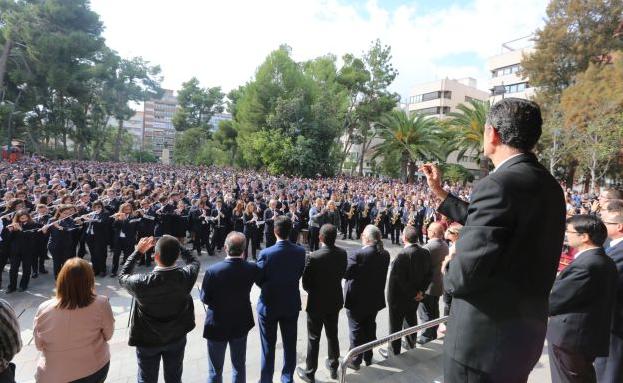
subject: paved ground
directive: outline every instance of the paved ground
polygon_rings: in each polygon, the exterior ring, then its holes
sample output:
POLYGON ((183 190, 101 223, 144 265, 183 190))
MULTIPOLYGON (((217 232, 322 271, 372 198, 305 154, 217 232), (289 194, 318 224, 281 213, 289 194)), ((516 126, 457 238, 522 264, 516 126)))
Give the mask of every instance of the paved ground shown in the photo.
MULTIPOLYGON (((115 316, 115 332, 110 342, 111 354, 111 366, 107 381, 112 383, 136 382, 136 358, 134 348, 127 345, 129 331, 127 327, 131 300, 130 296, 118 286, 117 279, 97 277, 96 282, 97 293, 109 297, 115 316)), ((32 340, 32 327, 34 315, 39 304, 50 298, 53 287, 53 278, 48 274, 31 281, 30 287, 27 292, 8 295, 2 294, 2 298, 8 300, 20 316, 20 323, 24 347, 14 360, 17 365, 17 382, 34 382, 38 353, 32 340)), ((204 308, 198 297, 198 288, 193 291, 197 327, 189 334, 184 361, 183 381, 187 383, 205 382, 207 377, 207 354, 206 343, 202 336, 202 326, 205 315, 204 308)), ((259 331, 256 325, 249 334, 247 348, 247 381, 258 381, 260 370, 260 350, 259 331)), ((304 364, 307 340, 306 322, 305 313, 300 314, 298 324, 297 358, 299 365, 304 364)), ((547 355, 545 353, 531 376, 530 382, 538 383, 549 382, 549 376, 547 355)), ((343 309, 340 314, 339 329, 340 347, 344 355, 348 348, 348 332, 346 315, 343 309)), ((326 340, 321 340, 319 363, 320 367, 316 377, 319 382, 331 382, 327 371, 323 369, 327 351, 326 340)), ((382 336, 388 333, 387 310, 382 310, 377 317, 377 336, 382 336)), ((223 254, 211 258, 205 255, 200 258, 202 266, 197 286, 203 278, 203 271, 210 265, 223 259, 223 254)), ((277 352, 274 381, 279 381, 279 375, 282 365, 282 356, 277 352)), ((361 245, 355 241, 339 241, 339 245, 351 251, 361 245)), ((231 381, 231 367, 227 355, 224 370, 224 381, 231 381)), ((386 247, 393 256, 399 248, 386 240, 386 247)), ((252 291, 252 300, 254 307, 259 295, 259 289, 255 286, 252 291)), ((8 266, 3 275, 4 286, 6 286, 8 275, 8 266)), ((145 267, 138 267, 137 272, 145 271, 145 267)), ((278 338, 277 348, 281 350, 281 344, 278 338)), ((301 288, 303 301, 306 294, 301 288)), ((375 352, 375 359, 380 357, 375 352)))

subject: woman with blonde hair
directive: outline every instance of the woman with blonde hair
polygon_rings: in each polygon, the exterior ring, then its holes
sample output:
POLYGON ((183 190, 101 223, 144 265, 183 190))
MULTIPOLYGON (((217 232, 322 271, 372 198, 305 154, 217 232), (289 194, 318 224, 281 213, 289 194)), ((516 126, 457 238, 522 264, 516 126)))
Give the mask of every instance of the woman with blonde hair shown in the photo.
POLYGON ((74 257, 65 262, 56 281, 56 297, 42 303, 35 314, 33 334, 36 347, 41 353, 39 358, 35 377, 37 382, 44 383, 72 382, 87 383, 99 383, 105 381, 109 367, 110 355, 108 342, 111 338, 114 330, 114 320, 112 310, 107 297, 95 294, 93 269, 87 261, 74 257))

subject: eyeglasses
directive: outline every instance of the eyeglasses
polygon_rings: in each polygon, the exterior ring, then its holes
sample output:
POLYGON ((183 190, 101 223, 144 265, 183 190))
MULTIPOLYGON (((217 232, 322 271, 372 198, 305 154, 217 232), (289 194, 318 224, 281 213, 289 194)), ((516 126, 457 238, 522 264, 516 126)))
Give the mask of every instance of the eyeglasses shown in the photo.
POLYGON ((568 233, 582 234, 582 233, 575 231, 566 230, 565 232, 568 233))
POLYGON ((606 225, 616 225, 623 224, 622 222, 612 222, 604 221, 602 222, 606 225))

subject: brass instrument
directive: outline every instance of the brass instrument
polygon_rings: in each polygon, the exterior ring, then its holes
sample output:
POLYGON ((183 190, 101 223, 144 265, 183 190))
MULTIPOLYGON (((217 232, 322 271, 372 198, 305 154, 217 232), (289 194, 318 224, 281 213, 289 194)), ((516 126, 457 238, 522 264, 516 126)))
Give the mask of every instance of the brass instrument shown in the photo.
POLYGON ((400 220, 401 216, 400 212, 398 209, 394 209, 394 211, 392 217, 392 225, 396 225, 399 220, 400 220))
POLYGON ((369 206, 370 205, 366 204, 363 212, 362 213, 362 218, 364 218, 364 219, 368 217, 369 211, 369 206))
POLYGON ((375 216, 374 224, 375 226, 380 227, 381 222, 385 213, 383 208, 382 210, 381 208, 377 214, 376 218, 375 216))
POLYGON ((354 216, 356 207, 354 206, 356 205, 352 204, 349 211, 346 215, 347 215, 348 220, 352 220, 353 216, 354 216))
POLYGON ((410 211, 408 220, 407 225, 411 226, 415 226, 415 222, 416 214, 415 212, 411 212, 410 211))

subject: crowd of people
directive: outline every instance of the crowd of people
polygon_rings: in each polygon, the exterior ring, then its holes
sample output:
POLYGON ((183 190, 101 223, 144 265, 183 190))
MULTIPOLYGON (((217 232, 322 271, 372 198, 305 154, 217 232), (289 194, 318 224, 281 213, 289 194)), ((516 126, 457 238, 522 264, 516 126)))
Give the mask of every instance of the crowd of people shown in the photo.
MULTIPOLYGON (((393 180, 347 177, 304 179, 230 169, 30 160, 0 167, 0 186, 3 192, 0 266, 10 263, 7 293, 28 289, 31 278, 47 274, 50 253, 57 294, 40 306, 35 317, 34 340, 41 355, 35 377, 38 382, 104 382, 110 366, 109 342, 115 322, 107 299, 95 293, 95 278, 114 277, 133 297, 129 345, 137 348, 138 382, 157 382, 161 361, 166 382, 181 382, 187 335, 196 325, 191 292, 201 271, 198 257, 222 251, 225 258, 205 270, 199 298, 207 306, 203 334, 208 343, 209 382, 221 382, 226 348, 230 349, 233 382, 246 382, 246 347, 248 332, 256 325, 249 295, 254 284, 261 289, 256 311, 261 344, 260 382, 273 382, 278 328, 283 350, 282 382, 293 382, 295 373, 302 381, 313 382, 318 368, 319 342, 323 328, 329 344, 325 366, 333 379, 337 379, 339 362, 338 317, 344 307, 348 321, 350 349, 376 339, 377 313, 387 306, 390 333, 439 316, 439 301, 443 298, 445 315, 449 315, 444 344, 444 378, 446 382, 526 382, 547 340, 553 382, 623 382, 623 196, 618 189, 607 189, 594 196, 563 189, 531 152, 540 135, 542 120, 536 103, 510 98, 493 105, 484 132, 484 150, 496 169, 473 187, 444 183, 435 164, 421 166, 427 181, 409 184, 393 180), (299 284, 307 291, 307 352, 304 366, 296 367, 297 321, 302 305, 299 284), (576 250, 568 266, 556 275, 565 237, 567 246, 576 250), (360 239, 362 248, 348 254, 336 241, 341 239, 360 239), (392 259, 383 242, 389 239, 398 251, 392 259), (136 265, 155 266, 140 271, 136 265)), ((9 362, 21 347, 18 325, 11 307, 0 300, 0 320, 7 325, 0 335, 0 382, 12 382, 15 366, 9 362)), ((384 359, 437 338, 438 328, 430 328, 378 350, 384 359)), ((353 370, 372 363, 372 350, 345 362, 353 370)))

